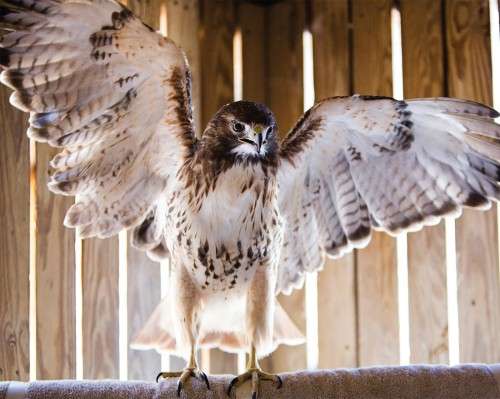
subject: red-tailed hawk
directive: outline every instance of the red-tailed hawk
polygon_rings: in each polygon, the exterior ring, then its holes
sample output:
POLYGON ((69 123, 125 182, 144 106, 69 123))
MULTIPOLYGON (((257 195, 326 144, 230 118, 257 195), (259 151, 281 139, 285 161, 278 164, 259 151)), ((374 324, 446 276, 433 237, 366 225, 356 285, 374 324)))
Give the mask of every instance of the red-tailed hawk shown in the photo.
POLYGON ((500 127, 491 119, 499 115, 492 109, 473 102, 442 98, 397 101, 390 98, 357 96, 325 99, 316 105, 303 116, 283 142, 278 142, 278 128, 272 112, 264 105, 242 101, 226 105, 215 115, 200 138, 196 138, 192 118, 190 70, 183 53, 170 39, 161 37, 115 0, 1 0, 0 21, 5 30, 0 49, 1 81, 14 90, 10 103, 30 114, 29 137, 62 149, 51 163, 54 171, 48 184, 53 192, 76 197, 76 202, 67 212, 65 225, 77 228, 82 237, 109 237, 124 229, 133 229, 133 244, 155 256, 171 258, 172 272, 168 304, 160 307, 137 342, 177 351, 189 360, 188 367, 179 375, 179 394, 189 376, 206 377, 198 368, 194 354, 198 345, 219 345, 228 350, 243 348, 251 354, 248 372, 234 380, 230 387, 252 377, 255 397, 259 379, 282 380, 259 370, 256 357, 270 353, 279 342, 296 343, 301 337, 282 309, 276 307, 275 295, 301 286, 306 272, 320 270, 326 255, 336 257, 367 244, 373 229, 395 234, 437 222, 444 215, 458 216, 462 207, 486 208, 499 197, 500 127), (154 331, 161 342, 144 336, 154 331))

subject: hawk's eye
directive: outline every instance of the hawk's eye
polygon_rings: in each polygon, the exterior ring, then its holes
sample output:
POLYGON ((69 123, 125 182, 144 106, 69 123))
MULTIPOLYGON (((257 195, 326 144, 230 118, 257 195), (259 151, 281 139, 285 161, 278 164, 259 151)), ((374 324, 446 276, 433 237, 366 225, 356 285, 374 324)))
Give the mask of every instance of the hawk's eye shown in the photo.
POLYGON ((267 130, 267 135, 271 135, 273 132, 273 126, 270 126, 267 130))
POLYGON ((245 130, 245 126, 241 123, 236 121, 234 122, 233 123, 232 127, 234 131, 234 132, 239 133, 243 132, 245 130))

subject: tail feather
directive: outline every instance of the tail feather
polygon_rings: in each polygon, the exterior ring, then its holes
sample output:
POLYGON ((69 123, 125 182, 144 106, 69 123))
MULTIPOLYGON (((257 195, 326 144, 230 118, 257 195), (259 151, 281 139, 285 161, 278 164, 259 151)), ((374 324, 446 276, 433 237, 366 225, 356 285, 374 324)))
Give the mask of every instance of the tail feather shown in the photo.
MULTIPOLYGON (((168 303, 168 298, 164 298, 156 308, 145 324, 132 341, 131 348, 139 350, 147 350, 154 349, 161 353, 167 353, 183 355, 177 351, 174 328, 168 303)), ((272 346, 261 351, 257 354, 262 357, 272 353, 280 344, 291 345, 299 345, 305 342, 304 336, 283 309, 278 302, 276 302, 274 320, 274 329, 272 346)), ((199 346, 202 348, 217 348, 230 353, 236 353, 248 349, 246 338, 244 331, 200 331, 199 346)))

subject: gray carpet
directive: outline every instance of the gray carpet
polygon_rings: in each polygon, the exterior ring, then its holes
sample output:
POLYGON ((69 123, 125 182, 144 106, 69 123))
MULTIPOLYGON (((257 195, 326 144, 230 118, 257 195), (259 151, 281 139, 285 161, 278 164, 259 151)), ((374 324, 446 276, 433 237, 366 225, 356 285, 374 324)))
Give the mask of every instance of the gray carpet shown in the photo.
MULTIPOLYGON (((282 374, 283 386, 279 391, 272 383, 266 382, 261 383, 261 398, 298 398, 317 399, 321 398, 344 399, 500 399, 499 381, 489 367, 482 365, 465 365, 456 367, 432 366, 387 367, 343 370, 327 370, 282 374)), ((110 380, 94 381, 39 381, 24 385, 24 399, 176 399, 176 380, 172 379, 158 384, 146 382, 126 382, 110 380)), ((181 397, 193 399, 227 398, 225 391, 232 376, 210 376, 211 390, 207 391, 203 383, 194 379, 189 381, 181 397)), ((237 390, 235 398, 249 398, 250 383, 237 390)), ((6 384, 0 382, 0 399, 13 399, 10 394, 5 398, 6 384)))

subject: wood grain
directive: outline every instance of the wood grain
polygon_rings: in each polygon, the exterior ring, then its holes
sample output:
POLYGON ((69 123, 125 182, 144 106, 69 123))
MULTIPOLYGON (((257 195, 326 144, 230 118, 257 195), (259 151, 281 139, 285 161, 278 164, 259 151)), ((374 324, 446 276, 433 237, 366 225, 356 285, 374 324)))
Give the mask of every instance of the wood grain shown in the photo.
MULTIPOLYGON (((147 320, 161 299, 161 271, 160 264, 149 259, 145 252, 134 249, 128 239, 127 256, 127 307, 128 329, 128 341, 131 342, 147 320)), ((145 351, 132 350, 129 346, 128 353, 128 378, 138 380, 151 380, 155 378, 161 368, 161 357, 155 350, 145 351)), ((162 4, 166 8, 166 0, 148 0, 144 1, 128 0, 127 6, 147 24, 157 31, 160 27, 160 16, 162 4)))
POLYGON ((350 95, 352 82, 351 75, 351 63, 349 51, 350 40, 349 1, 345 0, 326 1, 322 0, 311 0, 311 21, 310 25, 313 36, 314 50, 314 63, 315 95, 317 101, 330 97, 350 95))
MULTIPOLYGON (((460 362, 500 362, 500 342, 499 338, 500 324, 500 285, 498 249, 497 212, 495 208, 485 213, 469 210, 465 211, 461 219, 457 220, 456 227, 460 346, 460 362)), ((488 0, 469 1, 447 0, 446 5, 446 24, 448 63, 448 75, 449 95, 456 97, 479 101, 488 104, 492 103, 488 0)))
MULTIPOLYGON (((119 250, 118 237, 102 240, 95 238, 87 239, 82 242, 82 283, 83 363, 83 378, 88 379, 119 378, 119 291, 118 287, 119 271, 119 250)), ((151 0, 122 0, 121 2, 129 7, 140 11, 142 6, 146 11, 151 0)))
MULTIPOLYGON (((425 228, 420 232, 408 234, 408 265, 409 287, 411 363, 445 363, 449 361, 446 265, 445 230, 443 221, 439 225, 425 228)), ((444 41, 442 26, 442 3, 434 0, 403 0, 401 4, 404 90, 405 98, 445 96, 444 63, 444 41)))
POLYGON ((200 52, 203 63, 201 72, 202 82, 202 108, 201 112, 202 126, 204 127, 222 105, 232 101, 234 97, 233 88, 233 37, 235 29, 235 13, 232 0, 218 0, 215 4, 208 0, 200 0, 200 52))
POLYGON ((119 378, 119 357, 118 336, 119 332, 118 309, 118 269, 119 265, 118 250, 118 237, 109 239, 104 240, 96 239, 84 240, 82 244, 82 254, 83 260, 82 269, 83 305, 83 378, 88 379, 119 378))
MULTIPOLYGON (((294 1, 280 2, 268 7, 267 25, 268 33, 267 41, 268 85, 267 104, 274 113, 277 120, 280 136, 283 137, 295 124, 303 112, 303 81, 302 34, 305 24, 305 2, 293 0, 294 1)), ((302 369, 307 366, 306 345, 294 346, 281 346, 261 364, 264 369, 275 372, 281 372, 302 369)), ((281 295, 278 300, 294 322, 305 335, 306 329, 305 298, 305 290, 296 290, 289 296, 281 295)))
MULTIPOLYGON (((397 286, 396 243, 394 239, 383 233, 375 233, 368 247, 357 252, 358 330, 359 353, 358 358, 359 366, 399 364, 399 339, 397 286)), ((353 29, 353 63, 354 91, 361 94, 392 96, 392 72, 390 16, 392 0, 352 0, 353 29)))
POLYGON ((198 0, 167 0, 168 36, 173 40, 185 51, 191 71, 192 77, 192 99, 194 111, 194 119, 197 133, 201 133, 203 128, 201 124, 201 87, 202 83, 201 74, 200 42, 198 29, 199 25, 199 13, 198 0))
MULTIPOLYGON (((201 69, 200 46, 200 39, 198 29, 200 24, 199 7, 199 0, 166 0, 167 8, 168 32, 168 36, 173 40, 185 51, 191 71, 192 79, 192 98, 195 128, 198 135, 202 133, 201 116, 201 69)), ((185 360, 179 357, 174 356, 170 356, 169 361, 169 366, 171 370, 179 370, 185 366, 185 360)))
POLYGON ((266 104, 267 102, 269 80, 267 56, 268 52, 268 15, 266 7, 245 2, 240 2, 238 9, 238 24, 240 28, 242 37, 243 86, 243 98, 248 101, 253 101, 266 104))
MULTIPOLYGON (((130 343, 139 331, 142 328, 161 298, 161 271, 160 264, 147 258, 145 253, 129 246, 127 253, 127 303, 128 325, 128 338, 130 343)), ((129 347, 128 352, 128 378, 134 380, 151 380, 155 378, 161 368, 161 357, 155 350, 144 351, 134 350, 129 347)))
MULTIPOLYGON (((355 254, 348 254, 336 261, 327 259, 324 270, 318 274, 318 310, 319 368, 355 367, 357 363, 357 348, 356 341, 357 335, 356 320, 357 314, 355 292, 355 254)), ((315 93, 317 101, 333 96, 349 95, 351 84, 351 69, 349 51, 349 25, 348 0, 335 1, 313 0, 311 4, 311 30, 313 35, 314 49, 314 63, 315 93)))
POLYGON ((49 191, 47 187, 47 179, 49 172, 49 162, 59 151, 44 144, 36 144, 37 165, 36 172, 36 225, 36 305, 37 379, 59 379, 74 378, 76 373, 75 324, 75 237, 74 230, 66 228, 63 222, 66 211, 74 202, 73 198, 56 195, 49 191))
MULTIPOLYGON (((206 125, 220 107, 227 103, 232 102, 234 98, 233 87, 233 37, 235 30, 235 11, 233 2, 229 0, 219 0, 215 3, 208 0, 200 0, 200 52, 203 63, 201 71, 202 89, 201 114, 202 127, 206 125)), ((210 350, 209 360, 202 360, 203 364, 208 364, 210 374, 237 373, 237 355, 224 353, 217 349, 210 350)))
POLYGON ((29 149, 29 141, 25 133, 27 122, 27 115, 13 109, 10 105, 8 99, 11 91, 4 87, 0 87, 0 184, 2 188, 0 195, 0 222, 3 230, 0 238, 0 381, 13 380, 20 380, 27 381, 29 377, 29 264, 29 233, 30 170, 29 149))

